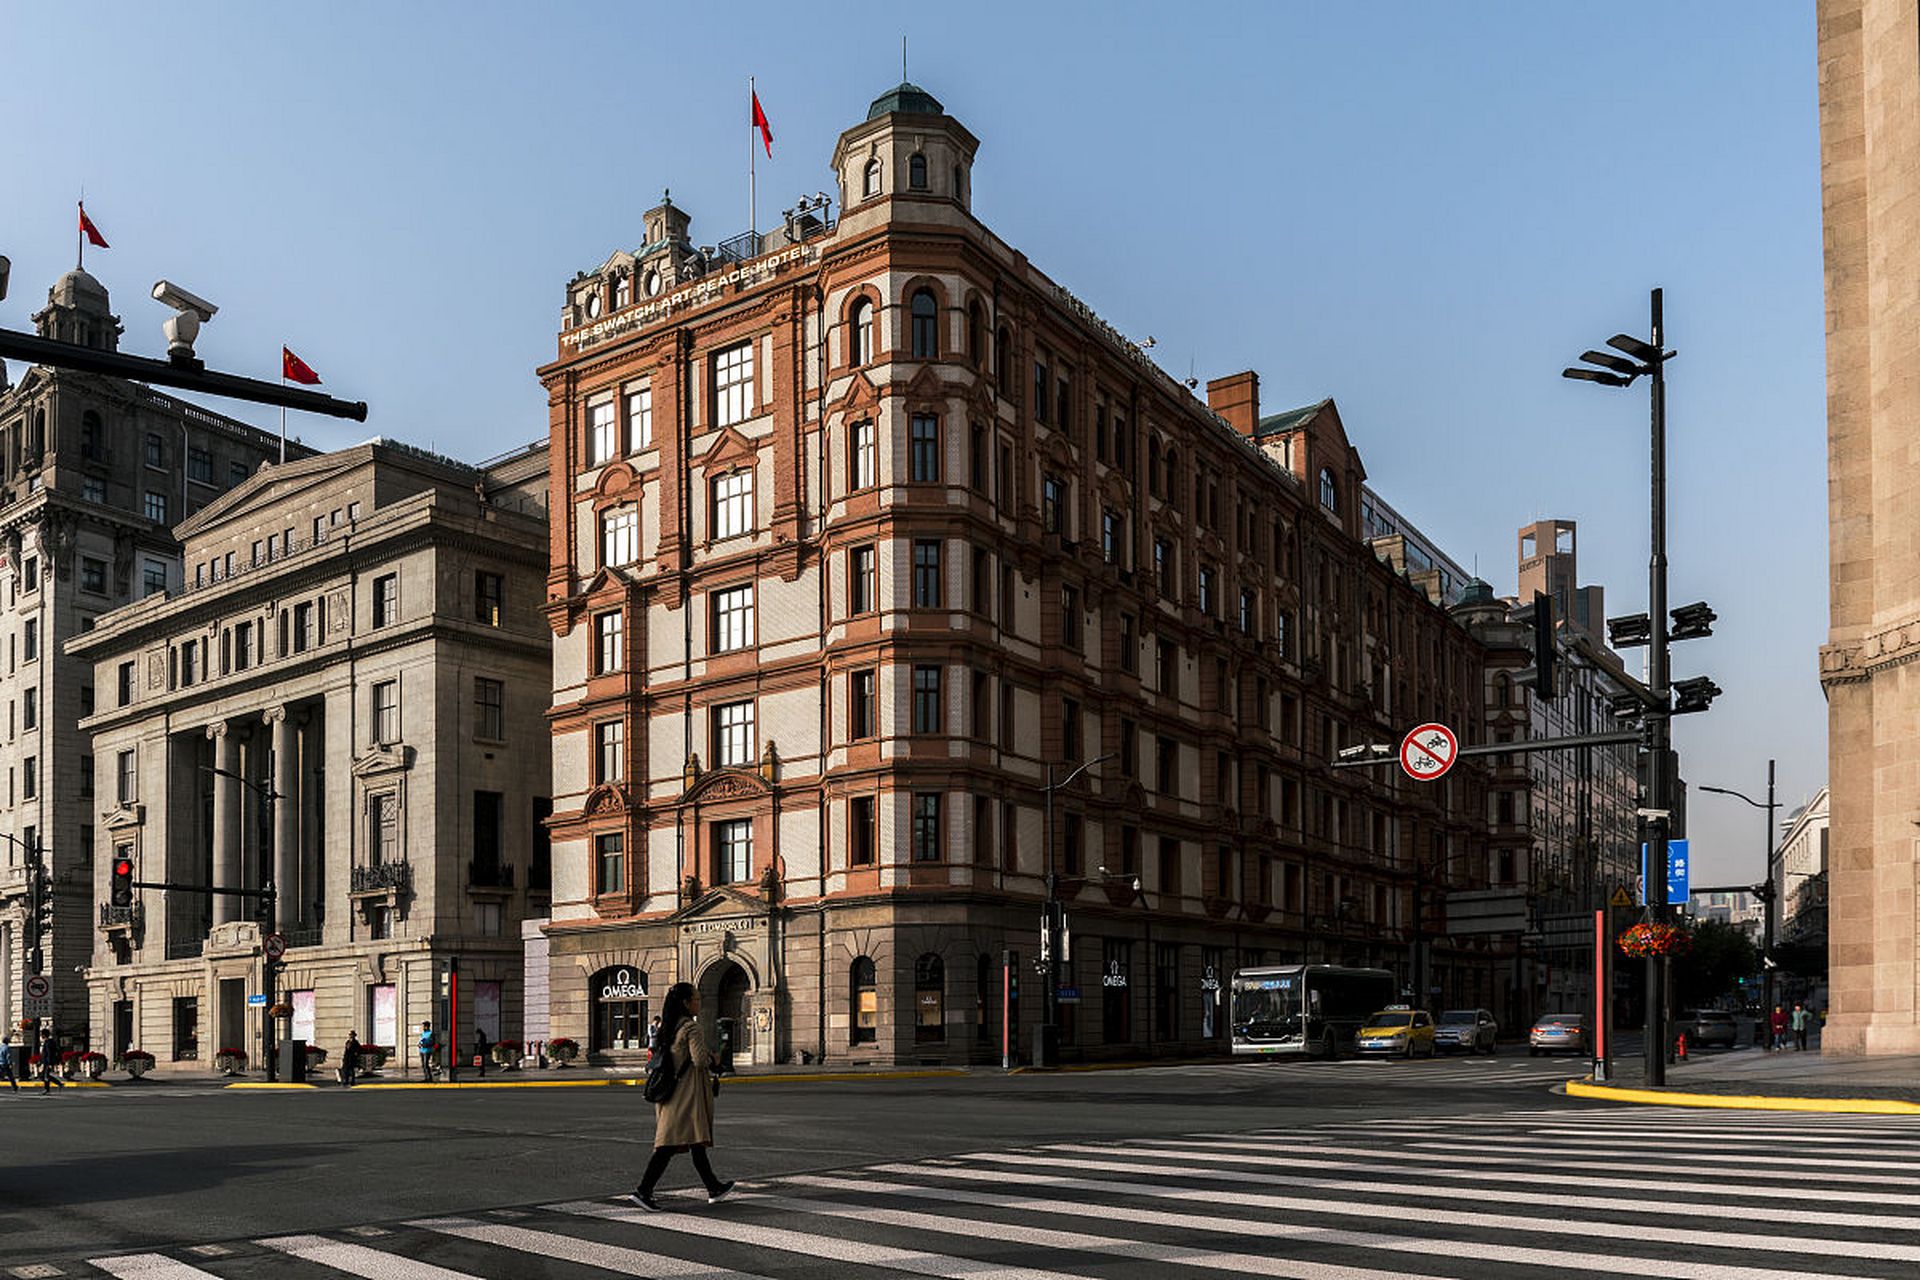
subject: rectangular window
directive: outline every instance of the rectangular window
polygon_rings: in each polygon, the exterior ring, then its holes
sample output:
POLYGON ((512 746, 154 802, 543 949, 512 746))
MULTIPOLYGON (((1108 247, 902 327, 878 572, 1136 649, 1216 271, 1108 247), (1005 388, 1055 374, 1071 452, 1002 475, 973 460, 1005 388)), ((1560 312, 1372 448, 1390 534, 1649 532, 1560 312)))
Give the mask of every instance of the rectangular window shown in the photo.
POLYGON ((39 557, 29 556, 23 560, 23 591, 29 593, 36 591, 39 586, 39 557))
POLYGON ((746 883, 752 879, 753 852, 752 819, 735 819, 714 823, 714 884, 746 883))
POLYGON ((1156 537, 1153 548, 1154 571, 1159 594, 1170 599, 1177 599, 1177 564, 1170 541, 1156 537))
POLYGON ((1081 706, 1077 700, 1068 698, 1062 700, 1062 755, 1066 760, 1075 761, 1080 759, 1081 706))
POLYGON ((107 588, 107 567, 106 562, 95 557, 81 556, 81 565, 80 584, 82 590, 94 594, 105 595, 107 588))
POLYGON ((398 582, 397 574, 391 573, 376 577, 373 584, 372 625, 376 628, 388 626, 396 622, 398 617, 397 606, 398 582))
POLYGON ((504 609, 504 580, 502 574, 486 571, 476 571, 474 579, 475 584, 476 620, 494 628, 502 625, 504 609))
POLYGON ((102 479, 95 477, 86 477, 83 482, 83 499, 91 503, 104 504, 108 501, 106 482, 102 479))
POLYGON ((472 884, 485 886, 497 884, 500 879, 504 809, 504 793, 496 791, 475 790, 474 795, 473 864, 470 870, 472 884))
POLYGON ((162 492, 149 490, 145 492, 143 509, 146 518, 156 523, 165 524, 168 519, 168 504, 167 495, 162 492))
POLYGON ((873 796, 859 796, 849 800, 848 821, 848 849, 850 866, 871 866, 876 860, 876 802, 873 796))
POLYGON ((634 563, 638 557, 638 513, 636 507, 630 504, 607 510, 601 517, 601 559, 604 566, 622 566, 634 563))
POLYGON ((717 653, 739 650, 751 646, 754 639, 754 602, 752 585, 746 585, 712 592, 712 652, 717 653))
POLYGON ((589 466, 601 466, 615 458, 619 452, 617 412, 615 402, 609 397, 588 407, 589 445, 589 466))
POLYGON ((594 618, 595 648, 595 674, 603 674, 617 672, 623 669, 623 614, 617 610, 596 614, 594 618))
POLYGON ((976 742, 987 743, 991 742, 991 688, 989 675, 983 671, 975 671, 972 676, 969 729, 970 735, 976 742))
POLYGON ((740 470, 716 479, 712 484, 713 538, 718 540, 750 533, 754 528, 753 495, 753 473, 749 470, 740 470))
POLYGON ((849 469, 849 491, 858 491, 874 486, 877 482, 875 428, 872 422, 860 422, 852 425, 850 432, 848 465, 849 469))
POLYGON ((625 866, 624 833, 602 833, 595 837, 596 892, 602 895, 623 892, 625 887, 625 866))
POLYGON ((1048 406, 1051 378, 1048 368, 1044 361, 1037 360, 1034 367, 1034 413, 1036 421, 1044 424, 1047 420, 1048 406))
POLYGON ((1119 746, 1117 767, 1121 776, 1131 778, 1136 776, 1138 765, 1138 744, 1137 725, 1132 719, 1124 717, 1120 720, 1119 746))
POLYGON ((942 795, 935 792, 918 792, 913 794, 911 819, 912 825, 911 844, 913 861, 939 861, 942 855, 940 820, 942 795))
POLYGON ((1062 533, 1066 518, 1065 509, 1066 486, 1062 480, 1049 474, 1042 479, 1042 501, 1043 531, 1047 533, 1062 533))
POLYGON ((939 608, 942 604, 941 543, 937 540, 915 539, 912 548, 913 606, 917 608, 939 608))
POLYGON ((752 767, 756 758, 754 705, 750 700, 719 705, 712 710, 714 757, 720 767, 752 767))
MULTIPOLYGON (((81 795, 85 797, 93 796, 95 788, 95 762, 92 754, 83 754, 79 757, 80 773, 80 787, 81 795)), ((83 842, 83 848, 87 847, 91 842, 83 842)))
POLYGON ((849 672, 849 736, 856 741, 874 736, 876 725, 876 673, 872 668, 849 672))
POLYGON ((477 736, 484 739, 496 741, 504 740, 504 681, 485 677, 476 677, 474 683, 474 694, 477 736))
POLYGON ((1016 696, 1014 687, 1003 679, 1001 686, 1000 707, 999 741, 1001 750, 1009 752, 1016 747, 1016 696))
POLYGON ((395 679, 375 683, 373 687, 372 712, 374 743, 378 745, 389 745, 400 741, 399 683, 395 679))
POLYGON ((123 750, 118 753, 116 759, 116 796, 118 803, 129 806, 138 800, 136 755, 133 750, 123 750))
MULTIPOLYGON (((292 612, 292 632, 291 639, 293 651, 298 654, 304 652, 316 642, 314 623, 314 606, 312 602, 302 602, 294 605, 292 612)), ((187 663, 183 658, 183 675, 187 668, 187 663)))
POLYGON ((1126 567, 1126 521, 1123 514, 1108 509, 1102 515, 1102 552, 1105 562, 1121 567, 1126 567))
POLYGON ((984 548, 975 547, 973 551, 971 607, 974 612, 984 618, 991 618, 992 574, 991 554, 984 548))
POLYGON ((877 588, 876 549, 872 546, 860 546, 852 549, 850 557, 849 580, 850 614, 855 616, 872 612, 876 606, 877 588))
POLYGON ((1171 738, 1160 736, 1156 738, 1156 779, 1158 791, 1166 795, 1177 795, 1177 781, 1178 747, 1171 738))
POLYGON ((1177 651, 1174 642, 1162 639, 1157 642, 1156 651, 1156 678, 1155 687, 1161 694, 1175 694, 1177 690, 1177 651))
POLYGON ((1216 602, 1215 596, 1216 590, 1217 571, 1213 567, 1203 566, 1199 574, 1199 608, 1203 614, 1210 617, 1214 615, 1216 602))
POLYGON ((38 718, 38 687, 28 686, 23 691, 21 723, 22 730, 31 730, 36 727, 38 718))
POLYGON ((167 566, 165 562, 148 559, 143 561, 143 597, 165 592, 167 588, 167 566))
POLYGON ((931 415, 913 415, 910 424, 910 479, 916 483, 939 483, 942 477, 939 419, 931 415))
POLYGON ((1129 673, 1137 673, 1138 665, 1138 642, 1135 619, 1132 614, 1122 613, 1119 618, 1119 664, 1122 670, 1129 673))
POLYGON ((119 664, 117 670, 117 706, 126 707, 133 701, 135 664, 131 660, 119 664))
POLYGON ((716 353, 713 359, 714 410, 714 426, 725 427, 745 421, 751 414, 753 407, 752 387, 754 379, 752 342, 744 342, 716 353))
POLYGON ((26 756, 23 762, 22 785, 22 799, 31 800, 37 796, 37 756, 26 756))
POLYGON ((1064 584, 1060 589, 1061 617, 1061 643, 1068 648, 1077 649, 1081 641, 1081 613, 1077 588, 1064 584))
POLYGON ((163 437, 157 433, 148 432, 145 438, 145 457, 146 465, 157 468, 165 466, 165 443, 163 437))
POLYGON ((236 487, 244 483, 248 477, 248 470, 244 463, 235 461, 230 463, 228 487, 236 487))
POLYGON ((595 784, 617 783, 624 779, 624 721, 614 720, 598 723, 595 727, 595 784))
POLYGON ((249 621, 237 623, 233 629, 233 667, 235 671, 246 671, 255 663, 254 625, 249 621))
POLYGON ((942 668, 936 665, 916 665, 912 672, 912 731, 917 734, 936 734, 942 731, 942 668))
POLYGON ((969 427, 969 486, 977 493, 985 497, 988 486, 989 454, 985 429, 976 423, 969 427))
POLYGON ((631 389, 626 393, 627 435, 629 451, 637 451, 652 447, 652 400, 650 387, 643 387, 636 390, 631 389))
POLYGON ((397 796, 391 792, 370 794, 368 814, 369 850, 371 862, 375 865, 395 860, 398 854, 397 796))
POLYGON ((1243 634, 1251 636, 1257 635, 1257 595, 1252 589, 1243 589, 1240 595, 1239 628, 1243 634))

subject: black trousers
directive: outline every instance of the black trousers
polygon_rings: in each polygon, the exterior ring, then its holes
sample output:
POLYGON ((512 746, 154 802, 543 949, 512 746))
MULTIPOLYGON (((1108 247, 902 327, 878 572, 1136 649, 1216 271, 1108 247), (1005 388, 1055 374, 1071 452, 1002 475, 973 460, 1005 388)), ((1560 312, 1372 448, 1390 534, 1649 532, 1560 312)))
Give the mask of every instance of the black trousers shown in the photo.
MULTIPOLYGON (((677 1151, 674 1147, 655 1148, 638 1189, 643 1197, 650 1196, 677 1151)), ((713 1172, 705 1146, 693 1146, 689 1150, 695 1170, 710 1194, 717 1193, 724 1185, 713 1172)))

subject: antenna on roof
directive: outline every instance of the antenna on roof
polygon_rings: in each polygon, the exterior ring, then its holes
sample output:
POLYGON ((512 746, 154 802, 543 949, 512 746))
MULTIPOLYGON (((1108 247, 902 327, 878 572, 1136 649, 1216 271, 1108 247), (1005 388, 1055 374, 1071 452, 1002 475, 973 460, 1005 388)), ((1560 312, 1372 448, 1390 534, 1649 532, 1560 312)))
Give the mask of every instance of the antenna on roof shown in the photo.
POLYGON ((903 34, 902 39, 902 83, 908 82, 908 40, 907 36, 903 34))
POLYGON ((1183 381, 1189 390, 1196 388, 1198 384, 1197 378, 1194 372, 1194 358, 1190 353, 1189 368, 1189 376, 1183 381))

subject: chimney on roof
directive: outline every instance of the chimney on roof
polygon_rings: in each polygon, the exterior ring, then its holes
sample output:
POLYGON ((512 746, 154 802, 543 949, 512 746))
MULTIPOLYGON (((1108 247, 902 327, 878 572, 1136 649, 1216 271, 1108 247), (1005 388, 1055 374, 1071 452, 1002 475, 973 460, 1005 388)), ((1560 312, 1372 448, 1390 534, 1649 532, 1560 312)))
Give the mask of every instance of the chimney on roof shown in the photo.
POLYGON ((1251 370, 1208 381, 1207 387, 1207 402, 1210 409, 1223 418, 1239 432, 1250 439, 1255 436, 1259 420, 1258 375, 1251 370))

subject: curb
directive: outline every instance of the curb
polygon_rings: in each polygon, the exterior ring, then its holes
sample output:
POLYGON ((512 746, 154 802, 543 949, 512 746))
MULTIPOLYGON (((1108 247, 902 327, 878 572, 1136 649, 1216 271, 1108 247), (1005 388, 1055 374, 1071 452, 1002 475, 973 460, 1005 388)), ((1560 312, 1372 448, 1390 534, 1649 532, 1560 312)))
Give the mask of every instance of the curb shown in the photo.
POLYGON ((1920 1103, 1890 1099, 1844 1098, 1819 1098, 1755 1095, 1724 1095, 1615 1087, 1570 1080, 1564 1087, 1566 1095, 1619 1102, 1686 1107, 1772 1111, 1907 1115, 1920 1115, 1920 1103))
MULTIPOLYGON (((411 1090, 418 1091, 580 1088, 589 1087, 643 1087, 644 1077, 615 1077, 595 1079, 518 1081, 426 1082, 369 1083, 352 1085, 353 1090, 411 1090)), ((957 1068, 891 1072, 838 1072, 744 1075, 730 1075, 721 1078, 728 1084, 841 1082, 965 1077, 970 1073, 957 1068)), ((274 1090, 310 1090, 319 1087, 312 1084, 274 1084, 263 1082, 236 1082, 219 1087, 226 1089, 274 1090)))

